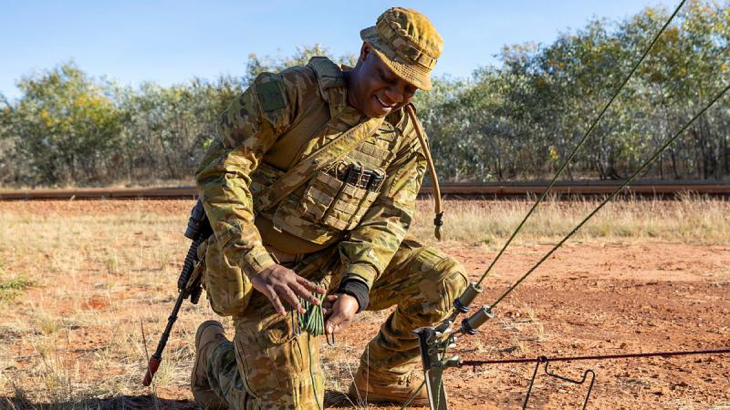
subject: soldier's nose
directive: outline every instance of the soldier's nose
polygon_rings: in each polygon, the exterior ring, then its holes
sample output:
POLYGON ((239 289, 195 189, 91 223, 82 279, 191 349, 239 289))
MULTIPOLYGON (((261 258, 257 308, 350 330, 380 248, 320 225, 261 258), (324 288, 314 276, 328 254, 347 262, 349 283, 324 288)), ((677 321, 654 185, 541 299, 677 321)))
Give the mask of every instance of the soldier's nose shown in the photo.
POLYGON ((385 98, 383 102, 389 105, 400 103, 404 100, 404 93, 400 92, 400 90, 390 87, 385 90, 384 95, 385 98))

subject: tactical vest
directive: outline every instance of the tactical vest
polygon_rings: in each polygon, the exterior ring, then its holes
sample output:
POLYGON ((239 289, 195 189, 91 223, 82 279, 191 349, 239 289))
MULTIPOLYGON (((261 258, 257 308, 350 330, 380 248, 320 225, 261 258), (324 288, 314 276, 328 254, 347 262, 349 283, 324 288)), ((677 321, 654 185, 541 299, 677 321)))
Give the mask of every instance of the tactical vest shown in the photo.
POLYGON ((257 168, 250 176, 252 180, 249 187, 255 203, 256 223, 265 244, 287 253, 310 253, 324 248, 341 239, 346 232, 355 228, 377 198, 385 180, 387 167, 395 158, 402 140, 402 134, 392 125, 403 117, 401 110, 382 123, 378 130, 362 142, 343 159, 327 165, 309 178, 308 182, 289 195, 274 207, 262 211, 257 207, 255 199, 292 166, 336 137, 354 126, 363 118, 353 117, 354 110, 347 108, 346 86, 341 69, 327 58, 312 58, 308 65, 315 73, 321 101, 314 101, 306 106, 307 112, 300 116, 302 120, 285 132, 265 155, 257 168))

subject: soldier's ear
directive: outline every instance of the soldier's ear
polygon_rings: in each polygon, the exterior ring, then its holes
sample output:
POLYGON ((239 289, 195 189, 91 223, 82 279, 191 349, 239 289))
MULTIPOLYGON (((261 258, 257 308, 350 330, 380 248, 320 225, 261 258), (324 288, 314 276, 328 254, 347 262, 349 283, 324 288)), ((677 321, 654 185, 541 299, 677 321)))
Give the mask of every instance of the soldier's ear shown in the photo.
POLYGON ((366 60, 367 56, 371 54, 371 47, 368 43, 364 42, 363 43, 360 52, 359 60, 361 61, 365 61, 366 60))

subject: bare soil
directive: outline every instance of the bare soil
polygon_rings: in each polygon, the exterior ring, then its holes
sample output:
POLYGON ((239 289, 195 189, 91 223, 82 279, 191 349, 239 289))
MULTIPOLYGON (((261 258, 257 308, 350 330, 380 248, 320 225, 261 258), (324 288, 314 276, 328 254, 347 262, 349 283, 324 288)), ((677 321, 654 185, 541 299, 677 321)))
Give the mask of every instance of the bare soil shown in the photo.
MULTIPOLYGON (((478 335, 460 339, 456 349, 463 358, 483 360, 521 357, 586 355, 730 348, 730 246, 705 247, 663 243, 637 244, 571 244, 547 262, 496 309, 495 318, 486 324, 478 335)), ((583 362, 550 366, 553 372, 578 380, 587 369, 595 370, 596 382, 590 403, 591 408, 705 408, 727 406, 730 402, 730 355, 583 362)), ((451 369, 446 380, 454 408, 479 407, 515 408, 521 405, 534 364, 488 366, 472 369, 451 369)), ((537 244, 513 249, 497 267, 498 274, 486 280, 481 302, 490 304, 551 247, 537 244)), ((546 376, 541 369, 533 391, 531 407, 580 408, 587 386, 575 386, 546 376)), ((470 272, 482 272, 495 253, 468 249, 453 249, 452 254, 464 261, 470 272)))
MULTIPOLYGON (((484 325, 477 335, 460 338, 453 352, 464 359, 499 359, 568 356, 730 348, 730 244, 702 245, 645 240, 569 242, 495 309, 495 317, 484 325)), ((139 273, 119 271, 102 277, 91 263, 73 277, 55 276, 52 283, 35 285, 1 309, 3 376, 22 380, 23 374, 51 360, 88 385, 105 378, 118 377, 133 380, 122 396, 86 389, 84 407, 128 407, 195 408, 185 382, 190 366, 192 334, 198 322, 211 314, 210 309, 184 311, 178 324, 186 333, 171 340, 169 353, 185 359, 166 385, 157 385, 156 396, 135 382, 143 373, 144 357, 134 357, 126 366, 99 365, 114 331, 102 323, 131 314, 123 305, 129 300, 143 300, 148 310, 159 316, 157 320, 146 319, 147 348, 152 350, 174 300, 176 275, 151 284, 135 279, 139 273), (30 340, 33 334, 47 333, 31 310, 40 303, 51 318, 93 312, 95 319, 78 325, 63 326, 53 333, 59 347, 48 355, 30 340), (62 295, 49 299, 49 287, 77 286, 92 289, 73 304, 62 295), (31 329, 13 331, 14 323, 35 322, 31 329)), ((730 354, 668 358, 628 359, 550 365, 550 371, 578 380, 591 368, 597 376, 588 408, 730 408, 730 354)), ((445 382, 451 409, 520 408, 535 364, 510 364, 446 370, 445 382)), ((60 201, 2 203, 0 210, 71 218, 129 212, 179 215, 184 224, 191 201, 150 201, 148 206, 132 201, 88 201, 75 204, 60 201)), ((338 338, 338 347, 325 349, 323 362, 335 380, 328 382, 327 405, 335 407, 350 407, 339 392, 349 385, 342 363, 353 364, 369 339, 374 336, 385 314, 366 313, 338 338)), ((485 289, 475 304, 490 304, 554 245, 554 243, 524 242, 509 249, 483 284, 485 289)), ((541 368, 533 389, 529 408, 581 408, 588 386, 578 386, 545 375, 541 368)), ((493 246, 466 245, 450 242, 442 248, 462 262, 476 281, 499 250, 493 246)), ((1 391, 0 406, 30 407, 48 405, 77 406, 80 402, 48 399, 25 384, 22 395, 16 390, 1 391)), ((24 268, 5 261, 5 274, 17 274, 24 268)), ((178 258, 172 257, 170 271, 174 273, 186 249, 179 247, 178 258)), ((139 240, 125 246, 149 246, 144 233, 137 233, 139 240)), ((132 325, 139 329, 138 319, 131 316, 132 325)), ((138 333, 127 338, 138 340, 138 333)))

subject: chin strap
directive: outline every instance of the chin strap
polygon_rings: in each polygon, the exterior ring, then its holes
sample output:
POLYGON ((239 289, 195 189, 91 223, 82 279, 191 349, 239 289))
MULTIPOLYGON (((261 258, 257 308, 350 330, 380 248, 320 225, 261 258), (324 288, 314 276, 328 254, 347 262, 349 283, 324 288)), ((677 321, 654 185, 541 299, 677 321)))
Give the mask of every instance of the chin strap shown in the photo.
POLYGON ((405 109, 413 121, 417 136, 420 143, 421 144, 431 177, 434 199, 434 212, 435 216, 434 221, 435 229, 434 233, 436 238, 441 241, 442 237, 443 215, 440 189, 435 167, 428 144, 424 136, 423 130, 419 121, 416 116, 416 114, 412 104, 406 104, 405 109))

